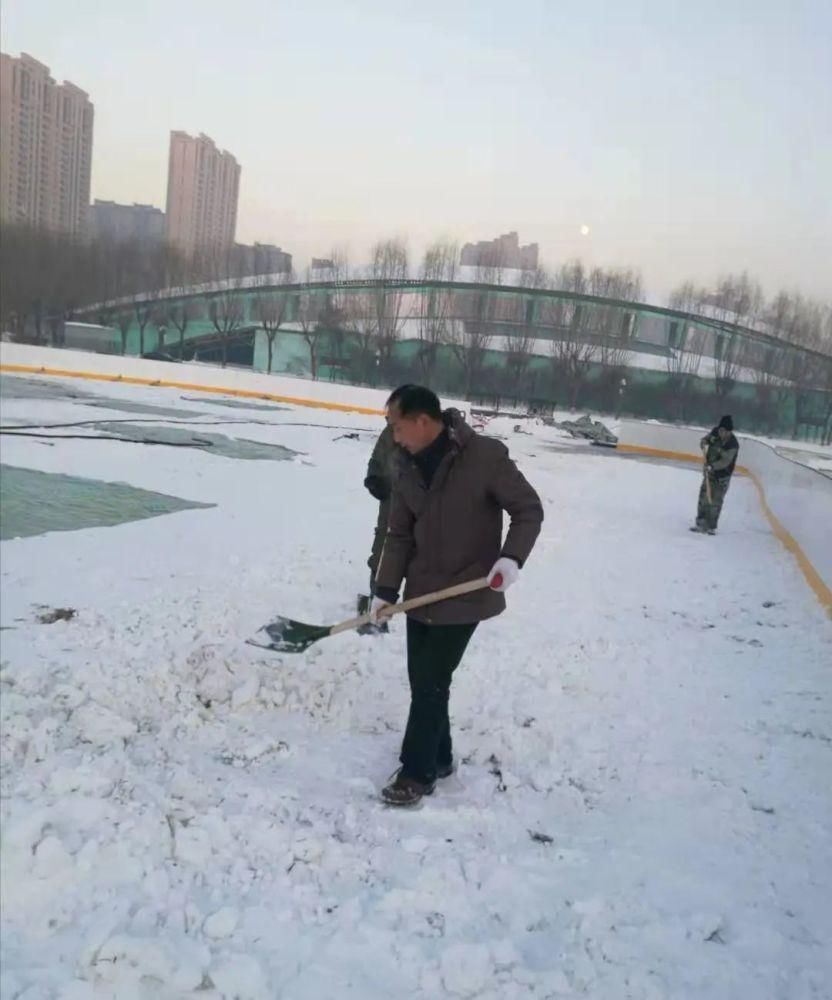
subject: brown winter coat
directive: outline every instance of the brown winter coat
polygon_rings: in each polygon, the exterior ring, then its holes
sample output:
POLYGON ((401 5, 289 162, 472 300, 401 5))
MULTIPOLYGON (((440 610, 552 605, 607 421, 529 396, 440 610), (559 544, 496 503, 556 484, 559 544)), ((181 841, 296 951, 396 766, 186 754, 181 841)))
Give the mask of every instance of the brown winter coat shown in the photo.
MULTIPOLYGON (((448 410, 444 416, 452 445, 436 470, 430 488, 426 488, 420 472, 409 456, 401 455, 394 480, 389 525, 376 581, 378 587, 397 592, 406 577, 405 599, 485 576, 501 555, 513 558, 522 566, 530 554, 540 530, 544 514, 539 497, 510 458, 504 443, 475 433, 456 410, 448 410), (509 513, 510 525, 504 544, 502 539, 503 511, 509 513)), ((488 589, 412 612, 415 619, 432 624, 471 624, 500 614, 506 608, 505 595, 488 589)))

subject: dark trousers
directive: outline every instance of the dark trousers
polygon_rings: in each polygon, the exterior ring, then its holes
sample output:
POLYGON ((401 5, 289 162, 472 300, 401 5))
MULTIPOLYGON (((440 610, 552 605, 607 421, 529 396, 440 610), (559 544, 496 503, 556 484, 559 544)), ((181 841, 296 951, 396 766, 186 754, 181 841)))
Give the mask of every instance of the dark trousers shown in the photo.
POLYGON ((716 529, 727 490, 730 482, 730 478, 718 479, 712 476, 710 480, 712 502, 708 503, 706 481, 704 477, 703 478, 699 494, 696 523, 698 527, 708 529, 716 529))
POLYGON ((428 784, 435 780, 437 765, 449 765, 452 761, 452 747, 448 709, 449 696, 452 677, 476 628, 476 624, 462 625, 430 625, 407 618, 407 641, 408 671, 411 693, 411 704, 400 756, 403 775, 428 784))

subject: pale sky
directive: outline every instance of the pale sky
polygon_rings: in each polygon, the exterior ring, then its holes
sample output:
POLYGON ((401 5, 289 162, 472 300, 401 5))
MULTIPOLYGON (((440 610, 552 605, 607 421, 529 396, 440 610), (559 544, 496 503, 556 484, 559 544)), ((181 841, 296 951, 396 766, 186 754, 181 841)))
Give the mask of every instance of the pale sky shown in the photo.
POLYGON ((242 164, 238 241, 276 242, 296 255, 296 264, 345 244, 357 262, 375 237, 404 236, 414 257, 437 235, 473 241, 517 229, 522 242, 539 242, 544 263, 552 267, 577 254, 590 263, 638 266, 653 299, 688 277, 709 285, 721 271, 749 269, 771 293, 783 286, 828 299, 832 292, 832 9, 830 0, 524 0, 222 0, 3 0, 2 49, 14 55, 26 51, 90 93, 96 109, 92 197, 164 206, 169 130, 207 133, 242 164))

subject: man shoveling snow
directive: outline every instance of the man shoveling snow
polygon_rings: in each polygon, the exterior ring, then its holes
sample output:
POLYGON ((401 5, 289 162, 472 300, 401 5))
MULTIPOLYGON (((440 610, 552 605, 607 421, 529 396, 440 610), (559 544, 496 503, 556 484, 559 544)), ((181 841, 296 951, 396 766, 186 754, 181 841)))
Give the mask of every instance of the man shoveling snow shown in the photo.
POLYGON ((374 616, 381 623, 397 600, 402 581, 406 578, 405 600, 485 575, 491 586, 412 612, 407 619, 407 648, 411 703, 400 756, 401 767, 381 796, 391 805, 412 805, 433 791, 436 779, 453 773, 453 764, 448 705, 452 677, 479 622, 498 615, 507 607, 503 593, 515 582, 536 541, 543 519, 543 508, 537 493, 520 473, 503 443, 474 433, 455 409, 442 412, 438 398, 431 390, 417 386, 405 388, 390 408, 389 420, 396 443, 403 449, 394 480, 388 529, 376 578, 374 616), (503 510, 511 517, 505 543, 502 538, 503 510))

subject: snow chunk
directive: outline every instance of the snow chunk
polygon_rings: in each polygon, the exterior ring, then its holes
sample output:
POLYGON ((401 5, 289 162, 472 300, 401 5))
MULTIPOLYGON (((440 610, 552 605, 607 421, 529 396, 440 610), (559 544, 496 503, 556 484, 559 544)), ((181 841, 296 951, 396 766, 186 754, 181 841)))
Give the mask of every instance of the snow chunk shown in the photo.
POLYGON ((412 837, 403 840, 401 846, 406 852, 414 854, 420 854, 425 852, 429 848, 429 843, 424 837, 412 837))
POLYGON ((239 921, 238 911, 232 907, 224 907, 206 917, 203 926, 203 931, 207 937, 217 940, 230 937, 236 928, 239 921))
POLYGON ((252 956, 239 954, 229 957, 210 973, 211 980, 222 995, 237 1000, 273 1000, 265 976, 259 963, 252 956))
POLYGON ((446 949, 441 958, 441 970, 443 983, 447 991, 455 995, 466 997, 474 996, 487 986, 493 974, 492 965, 487 947, 481 944, 457 944, 446 949))
POLYGON ((137 728, 134 722, 123 717, 105 706, 88 701, 72 714, 72 721, 80 732, 80 736, 82 741, 101 746, 108 746, 120 739, 127 739, 136 733, 137 728))
POLYGON ((127 991, 128 985, 149 979, 156 979, 166 986, 172 986, 182 990, 196 990, 202 983, 209 956, 207 949, 183 938, 178 938, 175 942, 167 939, 135 937, 124 934, 115 934, 102 945, 94 959, 95 973, 104 980, 110 982, 127 991))
POLYGON ((51 835, 43 838, 35 849, 34 873, 38 878, 47 879, 52 878, 73 865, 73 859, 58 837, 51 835))

